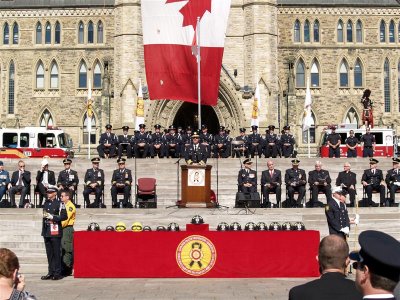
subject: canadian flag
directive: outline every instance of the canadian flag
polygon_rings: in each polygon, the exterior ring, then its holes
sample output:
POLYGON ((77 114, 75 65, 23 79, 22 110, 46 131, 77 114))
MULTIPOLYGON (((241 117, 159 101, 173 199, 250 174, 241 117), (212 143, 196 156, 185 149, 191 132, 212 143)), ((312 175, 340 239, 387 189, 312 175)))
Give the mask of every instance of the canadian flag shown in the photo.
POLYGON ((200 48, 201 88, 201 104, 210 105, 217 105, 219 82, 224 46, 224 42, 230 7, 231 0, 141 0, 145 67, 150 99, 172 99, 198 103, 197 57, 192 54, 192 46, 196 45, 197 18, 200 17, 200 37, 199 44, 200 48))

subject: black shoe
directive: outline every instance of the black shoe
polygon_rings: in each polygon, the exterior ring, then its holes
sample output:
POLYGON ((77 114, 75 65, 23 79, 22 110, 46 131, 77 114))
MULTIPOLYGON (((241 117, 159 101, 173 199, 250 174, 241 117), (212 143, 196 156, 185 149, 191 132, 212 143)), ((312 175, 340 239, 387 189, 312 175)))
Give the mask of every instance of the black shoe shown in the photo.
POLYGON ((63 277, 60 275, 54 275, 54 277, 53 275, 51 279, 54 280, 61 280, 63 277))
POLYGON ((46 275, 42 276, 41 275, 41 280, 49 280, 53 278, 53 275, 49 274, 46 275))
POLYGON ((374 202, 372 202, 368 204, 370 205, 368 206, 373 207, 379 207, 379 204, 374 202))

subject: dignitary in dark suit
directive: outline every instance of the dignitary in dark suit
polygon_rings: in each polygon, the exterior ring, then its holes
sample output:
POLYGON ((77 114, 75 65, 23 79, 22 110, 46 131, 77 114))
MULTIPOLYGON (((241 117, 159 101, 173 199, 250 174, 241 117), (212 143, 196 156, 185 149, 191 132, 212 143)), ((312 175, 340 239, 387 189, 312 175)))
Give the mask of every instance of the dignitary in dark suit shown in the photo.
POLYGON ((340 171, 336 180, 336 186, 339 186, 345 191, 349 194, 350 202, 349 208, 350 207, 354 207, 355 202, 356 190, 355 186, 357 181, 355 173, 351 171, 351 167, 350 163, 346 162, 344 165, 344 171, 341 172, 340 171))
POLYGON ((75 195, 79 182, 79 180, 77 172, 71 169, 72 160, 68 158, 67 158, 63 160, 64 168, 64 170, 60 171, 57 181, 57 185, 60 191, 61 190, 69 190, 71 194, 71 201, 73 200, 73 196, 75 195))
POLYGON ((104 171, 101 169, 99 169, 100 158, 92 158, 92 167, 86 171, 84 179, 85 185, 83 193, 85 203, 87 208, 94 208, 103 207, 101 200, 103 190, 104 186, 104 171), (95 198, 94 203, 90 204, 89 196, 93 191, 95 194, 95 198))
POLYGON ((274 168, 274 163, 270 159, 267 163, 268 170, 263 171, 262 174, 261 180, 261 184, 263 191, 263 207, 271 207, 271 204, 269 200, 269 194, 272 192, 276 194, 276 199, 278 208, 281 201, 281 187, 282 183, 281 172, 280 170, 274 168))
POLYGON ((61 271, 61 262, 62 258, 61 253, 61 240, 63 231, 62 228, 62 222, 68 218, 65 206, 57 197, 57 188, 50 186, 47 190, 48 196, 43 206, 42 235, 44 239, 48 264, 48 274, 41 277, 42 280, 50 280, 48 279, 57 280, 62 279, 61 271))
POLYGON ((393 158, 392 160, 393 164, 393 168, 389 170, 388 171, 385 180, 390 193, 390 205, 393 206, 395 205, 395 194, 400 188, 400 158, 393 158))
POLYGON ((320 267, 321 277, 305 284, 297 286, 291 289, 289 293, 289 300, 361 300, 363 295, 356 289, 355 282, 346 278, 345 271, 350 261, 348 257, 349 253, 349 247, 345 240, 335 235, 329 235, 321 240, 318 253, 318 262, 320 267))
POLYGON ((330 158, 334 157, 336 158, 340 158, 340 151, 341 137, 339 133, 336 133, 336 128, 334 127, 331 128, 332 132, 328 135, 327 142, 328 147, 329 145, 329 156, 330 158))
POLYGON ((362 183, 364 187, 365 191, 367 195, 367 204, 370 206, 380 206, 372 201, 372 192, 377 190, 380 194, 380 203, 383 207, 385 204, 385 190, 383 172, 379 169, 377 169, 378 160, 371 158, 370 161, 370 169, 365 170, 362 177, 362 183))
POLYGON ((21 160, 18 163, 18 167, 19 169, 12 174, 9 190, 10 201, 11 203, 11 207, 16 207, 15 199, 15 195, 18 191, 21 195, 19 203, 19 207, 22 208, 24 207, 24 203, 26 196, 29 192, 30 190, 31 178, 31 174, 29 171, 25 170, 25 162, 21 160))
POLYGON ((305 170, 299 168, 300 161, 296 159, 291 161, 292 165, 291 169, 286 170, 285 175, 285 179, 286 187, 288 195, 288 207, 302 207, 302 203, 301 203, 305 196, 306 190, 305 186, 307 182, 305 170), (294 201, 294 195, 297 191, 298 195, 297 201, 294 201))
POLYGON ((208 155, 207 148, 203 145, 199 143, 199 138, 200 138, 197 132, 193 132, 192 136, 192 143, 188 145, 185 149, 184 156, 185 160, 188 165, 204 165, 206 164, 208 155))
POLYGON ((364 297, 363 299, 370 299, 374 300, 383 299, 395 300, 393 292, 399 281, 400 271, 400 243, 393 237, 385 233, 368 229, 360 234, 358 240, 361 247, 360 251, 350 253, 350 259, 357 261, 352 265, 356 271, 356 277, 355 282, 358 289, 364 297))
POLYGON ((359 142, 357 138, 357 137, 354 136, 354 131, 350 129, 350 133, 349 137, 346 138, 345 142, 347 149, 347 156, 348 158, 353 157, 357 157, 357 145, 359 142))
POLYGON ((322 162, 316 160, 315 166, 315 170, 309 172, 308 182, 310 186, 311 196, 311 200, 310 207, 318 207, 318 195, 320 192, 324 193, 328 202, 331 197, 331 180, 330 176, 329 171, 322 169, 322 162))
POLYGON ((126 208, 132 205, 129 205, 129 199, 131 191, 132 181, 132 175, 131 170, 125 168, 125 159, 121 158, 117 160, 118 165, 118 169, 114 170, 112 177, 111 184, 111 189, 112 203, 113 207, 118 207, 117 198, 118 193, 124 193, 124 198, 122 203, 122 207, 126 208))
POLYGON ((132 158, 132 151, 131 138, 132 138, 129 134, 128 136, 129 126, 124 126, 122 127, 123 131, 123 134, 118 136, 118 158, 121 158, 122 155, 124 150, 126 151, 127 158, 132 158))
POLYGON ((39 192, 39 202, 38 207, 42 207, 43 199, 43 198, 47 198, 47 189, 49 186, 53 186, 56 184, 55 175, 54 171, 49 170, 48 162, 47 159, 43 159, 40 170, 38 170, 36 178, 36 187, 35 192, 39 192))
MULTIPOLYGON (((10 183, 10 181, 9 172, 4 169, 4 166, 3 161, 0 161, 0 204, 2 201, 2 199, 10 183)), ((0 205, 1 208, 4 205, 0 205)))
POLYGON ((101 158, 113 158, 115 155, 117 147, 118 142, 118 138, 115 134, 111 132, 112 128, 112 125, 108 124, 104 127, 106 128, 106 132, 101 134, 99 141, 99 144, 97 148, 98 153, 101 158))
POLYGON ((251 169, 252 163, 251 159, 245 159, 243 163, 244 167, 239 171, 238 176, 238 181, 239 191, 243 193, 253 193, 257 192, 257 172, 251 169))

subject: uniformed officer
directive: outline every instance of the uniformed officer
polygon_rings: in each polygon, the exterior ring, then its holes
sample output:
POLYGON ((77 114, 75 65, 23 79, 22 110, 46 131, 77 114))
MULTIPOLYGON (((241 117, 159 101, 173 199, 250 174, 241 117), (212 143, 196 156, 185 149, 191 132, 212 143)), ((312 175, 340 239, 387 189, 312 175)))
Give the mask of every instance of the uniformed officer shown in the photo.
POLYGON ((389 170, 388 171, 385 180, 390 193, 390 205, 393 206, 395 205, 395 194, 400 188, 400 158, 393 158, 392 160, 393 164, 393 168, 389 170))
POLYGON ((275 127, 274 125, 269 125, 271 126, 268 126, 269 133, 267 135, 266 133, 265 142, 265 157, 270 158, 268 157, 276 158, 276 157, 278 154, 278 147, 277 147, 279 140, 278 141, 278 136, 274 133, 275 127))
POLYGON ((230 142, 228 134, 225 132, 225 128, 224 126, 220 126, 219 130, 219 134, 214 136, 214 157, 218 158, 218 157, 222 158, 226 158, 229 156, 230 152, 230 142))
POLYGON ((5 194, 9 184, 10 184, 10 181, 9 172, 4 169, 4 165, 3 161, 0 161, 0 203, 1 203, 0 207, 4 207, 8 205, 3 205, 2 199, 4 195, 5 194))
POLYGON ((381 206, 386 206, 385 195, 385 190, 383 174, 381 170, 377 168, 378 159, 371 158, 369 164, 370 162, 370 169, 364 170, 362 178, 362 183, 364 187, 365 191, 367 195, 367 204, 370 206, 380 206, 372 201, 372 192, 377 190, 380 194, 380 200, 381 206))
POLYGON ((350 163, 346 162, 345 161, 344 167, 344 171, 341 172, 340 171, 336 180, 336 186, 341 186, 342 190, 348 193, 350 199, 350 203, 349 207, 354 207, 355 202, 356 190, 355 186, 356 186, 357 181, 356 177, 356 173, 352 172, 350 163))
POLYGON ((122 193, 124 194, 124 198, 122 203, 122 207, 126 208, 128 207, 132 207, 129 202, 130 192, 131 194, 132 179, 132 175, 131 170, 125 168, 125 164, 126 160, 123 158, 117 160, 118 165, 118 169, 114 170, 112 177, 111 184, 111 189, 112 203, 113 207, 118 207, 118 203, 117 194, 122 193))
POLYGON ((208 155, 208 158, 210 158, 212 153, 213 141, 213 135, 210 133, 208 133, 208 128, 206 124, 203 124, 201 127, 200 139, 200 143, 206 147, 208 155))
POLYGON ((63 160, 64 167, 65 169, 61 171, 60 172, 58 176, 57 185, 60 190, 69 190, 71 193, 71 200, 73 200, 73 196, 76 192, 79 182, 79 180, 77 172, 73 170, 71 170, 71 166, 72 160, 68 158, 67 158, 63 160))
POLYGON ((361 138, 361 142, 363 151, 363 157, 373 157, 375 149, 376 142, 375 141, 375 136, 370 132, 370 128, 368 128, 367 127, 366 132, 361 138))
POLYGON ((254 159, 254 155, 258 155, 260 159, 261 158, 262 152, 263 141, 261 136, 258 132, 258 126, 255 125, 251 126, 252 132, 252 133, 248 135, 248 148, 252 159, 253 157, 254 159))
POLYGON ((240 128, 239 131, 240 131, 240 135, 236 137, 234 141, 231 142, 233 149, 232 147, 233 154, 232 152, 232 157, 241 157, 245 156, 247 158, 249 157, 248 144, 248 139, 246 135, 246 128, 240 128))
POLYGON ((169 157, 178 158, 180 154, 179 148, 180 146, 179 141, 180 137, 176 134, 176 128, 173 126, 175 125, 170 125, 168 134, 166 136, 166 156, 169 157))
POLYGON ((302 207, 302 200, 304 199, 306 191, 305 187, 307 182, 305 170, 298 168, 300 161, 296 159, 291 161, 292 165, 292 169, 287 169, 285 173, 285 179, 286 187, 288 195, 288 207, 302 207), (297 201, 294 201, 294 195, 297 191, 298 195, 297 201))
POLYGON ((122 127, 123 131, 123 134, 118 136, 118 158, 121 158, 122 155, 124 150, 126 151, 127 158, 132 158, 132 151, 131 138, 132 138, 129 134, 128 136, 129 126, 124 126, 122 127))
POLYGON ((331 127, 331 132, 328 136, 327 140, 327 144, 329 147, 329 156, 330 158, 334 157, 336 158, 340 158, 340 153, 341 137, 339 133, 336 133, 336 127, 332 126, 334 127, 331 127))
POLYGON ((187 146, 189 146, 192 142, 192 128, 191 126, 187 126, 186 131, 181 135, 180 144, 180 153, 184 153, 185 150, 187 146))
POLYGON ((75 222, 76 216, 76 208, 71 199, 71 190, 61 190, 61 201, 65 206, 67 214, 67 219, 62 222, 62 230, 63 232, 61 241, 62 253, 62 276, 69 276, 72 274, 73 266, 73 239, 74 229, 73 227, 75 222))
POLYGON ((332 190, 332 198, 328 202, 328 203, 325 207, 325 213, 327 220, 329 230, 329 234, 336 234, 346 239, 349 234, 350 230, 350 224, 359 224, 359 217, 358 215, 350 221, 345 203, 346 199, 345 194, 341 187, 334 187, 332 190))
POLYGON ((155 131, 151 136, 150 145, 150 155, 152 158, 158 155, 160 157, 158 158, 163 158, 165 154, 165 139, 164 134, 160 131, 161 127, 161 125, 157 124, 154 127, 155 131))
POLYGON ((276 199, 278 208, 281 201, 281 187, 282 183, 281 172, 280 170, 274 168, 274 164, 272 160, 268 160, 267 163, 268 170, 263 171, 262 174, 261 181, 261 185, 263 189, 263 207, 271 207, 271 204, 269 200, 269 194, 272 192, 276 194, 276 199))
POLYGON ((205 146, 199 143, 199 139, 200 137, 196 131, 192 135, 192 143, 188 145, 185 149, 184 156, 185 160, 188 165, 196 164, 201 165, 205 165, 207 161, 207 157, 208 155, 207 150, 205 146))
POLYGON ((354 131, 350 129, 350 133, 349 137, 346 138, 345 142, 347 149, 347 157, 349 158, 353 157, 357 157, 357 144, 359 143, 358 139, 354 136, 354 131))
POLYGON ((54 171, 49 170, 48 161, 47 159, 43 159, 41 165, 41 169, 37 171, 36 182, 36 187, 35 192, 39 192, 39 202, 38 207, 42 208, 43 198, 47 198, 47 194, 46 192, 49 185, 53 186, 56 184, 55 175, 54 171))
POLYGON ((136 159, 137 158, 145 158, 148 156, 149 146, 150 136, 145 130, 146 127, 145 124, 139 124, 139 132, 135 134, 134 138, 133 136, 134 142, 134 146, 133 146, 136 159))
POLYGON ((326 195, 327 203, 331 196, 331 180, 330 176, 329 171, 322 169, 322 161, 316 161, 315 166, 315 170, 309 172, 308 182, 310 186, 311 196, 311 200, 310 207, 319 207, 318 199, 318 195, 321 191, 326 195))
POLYGON ((98 147, 97 148, 98 153, 101 158, 112 158, 114 157, 116 152, 118 141, 118 140, 115 134, 111 132, 112 128, 112 125, 108 124, 104 127, 106 128, 106 132, 101 134, 98 147))
POLYGON ((288 158, 292 156, 293 155, 295 140, 293 136, 290 132, 290 126, 284 126, 284 134, 281 135, 280 142, 282 149, 282 153, 285 158, 288 158))
POLYGON ((256 171, 251 169, 252 163, 251 159, 245 159, 243 163, 244 167, 239 171, 238 176, 238 181, 239 191, 243 193, 256 193, 257 191, 257 175, 256 171))
POLYGON ((44 239, 48 264, 48 274, 41 277, 42 280, 58 280, 62 279, 61 271, 61 240, 63 232, 61 222, 67 219, 67 214, 65 206, 57 197, 57 188, 50 186, 47 190, 48 196, 43 206, 42 235, 44 239))
POLYGON ((102 192, 103 194, 104 182, 105 178, 104 177, 104 171, 101 169, 99 169, 100 158, 91 158, 92 164, 92 168, 87 170, 84 179, 85 185, 83 193, 85 203, 87 208, 91 208, 106 207, 101 202, 102 192), (93 191, 96 195, 94 202, 90 205, 89 196, 93 191))

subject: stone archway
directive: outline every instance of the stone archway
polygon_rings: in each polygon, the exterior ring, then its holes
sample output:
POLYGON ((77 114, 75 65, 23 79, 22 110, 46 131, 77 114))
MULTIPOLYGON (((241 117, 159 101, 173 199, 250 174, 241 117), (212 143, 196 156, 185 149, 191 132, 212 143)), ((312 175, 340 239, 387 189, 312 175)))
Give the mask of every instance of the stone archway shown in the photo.
MULTIPOLYGON (((240 127, 246 127, 246 118, 242 104, 241 93, 236 91, 232 81, 222 71, 219 89, 218 101, 216 106, 212 107, 218 119, 219 125, 224 126, 231 131, 231 134, 238 134, 240 127)), ((151 101, 146 115, 146 123, 152 127, 156 124, 160 124, 164 128, 168 128, 169 125, 173 124, 175 118, 178 112, 184 103, 183 101, 167 100, 154 100, 156 101, 151 101)))

